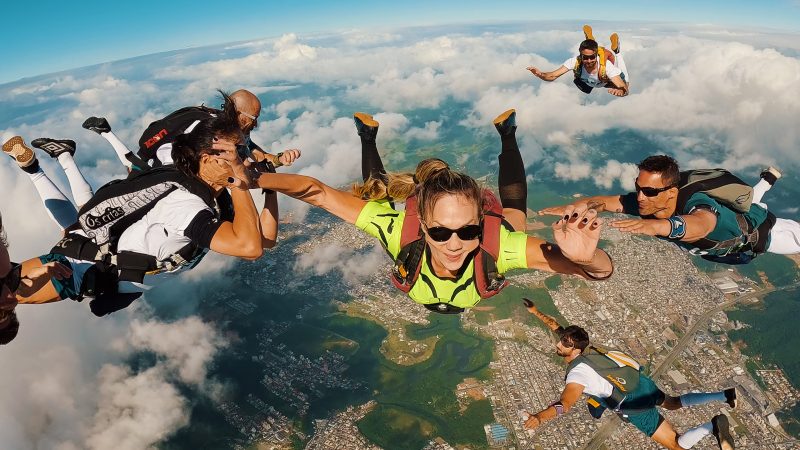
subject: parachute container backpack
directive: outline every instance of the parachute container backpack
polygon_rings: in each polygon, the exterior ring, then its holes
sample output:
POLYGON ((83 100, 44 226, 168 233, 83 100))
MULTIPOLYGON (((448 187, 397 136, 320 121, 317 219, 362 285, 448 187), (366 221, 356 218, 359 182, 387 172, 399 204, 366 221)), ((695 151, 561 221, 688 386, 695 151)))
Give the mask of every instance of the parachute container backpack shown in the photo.
POLYGON ((182 108, 162 118, 151 123, 143 133, 139 140, 139 149, 137 154, 142 160, 147 161, 155 158, 157 149, 162 145, 166 143, 171 142, 179 135, 184 133, 187 128, 197 121, 203 120, 215 117, 219 110, 214 109, 203 106, 192 106, 182 108))

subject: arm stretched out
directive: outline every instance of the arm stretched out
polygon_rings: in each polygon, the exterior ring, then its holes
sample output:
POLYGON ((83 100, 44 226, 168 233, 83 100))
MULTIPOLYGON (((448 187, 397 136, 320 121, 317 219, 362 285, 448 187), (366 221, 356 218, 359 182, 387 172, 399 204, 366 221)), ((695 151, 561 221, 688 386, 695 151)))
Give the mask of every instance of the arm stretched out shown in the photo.
MULTIPOLYGON (((705 237, 713 231, 717 223, 717 218, 714 213, 704 209, 697 209, 691 213, 678 216, 685 222, 685 234, 676 240, 691 243, 705 237)), ((615 227, 621 231, 639 234, 644 234, 652 236, 668 237, 672 229, 671 222, 667 219, 625 219, 611 222, 611 226, 615 227)))
POLYGON ((533 301, 526 298, 522 298, 527 309, 530 313, 535 315, 547 328, 556 333, 564 329, 553 317, 546 314, 540 311, 536 306, 533 301))
POLYGON ((548 72, 541 72, 538 68, 531 66, 526 68, 534 75, 544 81, 553 81, 569 71, 570 69, 562 65, 558 68, 552 71, 548 72))
POLYGON ((353 225, 367 202, 349 193, 335 189, 312 177, 292 174, 261 174, 255 181, 258 187, 277 191, 323 209, 353 225))
POLYGON ((561 413, 555 405, 550 406, 535 414, 528 413, 528 417, 525 422, 524 427, 529 430, 533 430, 537 428, 544 422, 548 421, 568 412, 574 405, 578 401, 584 390, 584 386, 577 383, 568 383, 562 392, 559 400, 557 403, 561 405, 561 413))
POLYGON ((614 87, 609 87, 608 92, 616 96, 621 97, 629 95, 629 87, 628 83, 623 80, 619 75, 610 78, 610 83, 614 87))
POLYGON ((607 212, 622 213, 624 209, 621 195, 611 195, 607 196, 595 196, 580 199, 570 204, 550 207, 539 210, 538 214, 545 215, 563 215, 566 207, 571 205, 576 208, 579 207, 584 207, 588 209, 593 209, 599 213, 605 211, 607 212))

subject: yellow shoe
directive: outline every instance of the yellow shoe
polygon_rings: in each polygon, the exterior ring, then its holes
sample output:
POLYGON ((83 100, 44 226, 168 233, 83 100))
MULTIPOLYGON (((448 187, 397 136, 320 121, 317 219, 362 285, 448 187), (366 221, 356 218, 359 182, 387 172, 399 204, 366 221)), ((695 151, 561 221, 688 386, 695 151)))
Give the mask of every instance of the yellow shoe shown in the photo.
POLYGON ((368 137, 375 139, 379 126, 379 122, 373 119, 373 117, 369 114, 360 112, 354 113, 354 119, 359 136, 368 137))
POLYGON ((23 139, 19 136, 14 136, 2 145, 3 152, 4 152, 14 159, 21 168, 24 168, 29 166, 36 162, 36 158, 33 150, 27 147, 23 139))
POLYGON ((594 39, 591 26, 587 25, 585 25, 583 26, 583 30, 585 37, 585 39, 594 40, 594 39))
POLYGON ((618 33, 613 33, 610 37, 611 46, 611 50, 615 53, 619 53, 619 48, 620 50, 619 43, 619 38, 617 34, 618 33))
POLYGON ((508 135, 512 133, 516 130, 516 125, 515 118, 516 114, 515 109, 509 109, 498 116, 492 121, 500 135, 503 136, 508 135))

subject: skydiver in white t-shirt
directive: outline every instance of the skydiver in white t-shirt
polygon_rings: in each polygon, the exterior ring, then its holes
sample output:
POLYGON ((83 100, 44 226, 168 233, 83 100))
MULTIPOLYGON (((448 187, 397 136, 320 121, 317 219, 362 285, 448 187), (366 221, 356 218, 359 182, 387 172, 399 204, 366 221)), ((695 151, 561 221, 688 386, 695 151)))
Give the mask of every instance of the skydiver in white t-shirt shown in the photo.
POLYGON ((587 24, 583 27, 586 38, 579 46, 579 54, 565 61, 561 67, 549 72, 543 72, 532 66, 527 67, 528 71, 544 81, 552 81, 572 70, 574 77, 573 83, 583 92, 588 94, 595 88, 600 88, 604 87, 613 95, 620 97, 628 95, 630 79, 620 48, 618 35, 615 33, 611 35, 611 50, 600 47, 593 37, 591 28, 587 24))
POLYGON ((660 414, 657 407, 672 410, 715 402, 727 403, 732 409, 736 407, 737 397, 735 388, 714 392, 692 392, 675 397, 665 394, 653 381, 642 372, 642 368, 635 359, 620 351, 604 349, 590 344, 588 332, 575 324, 564 328, 552 317, 539 311, 532 301, 524 299, 528 311, 536 316, 552 331, 557 334, 556 353, 568 365, 564 388, 558 400, 536 413, 523 413, 525 429, 534 430, 543 423, 567 413, 577 402, 584 393, 588 396, 587 405, 592 416, 598 420, 606 409, 613 411, 624 421, 633 425, 656 442, 671 450, 681 450, 691 448, 707 435, 714 435, 721 450, 734 450, 734 444, 726 414, 716 415, 709 421, 690 429, 679 435, 668 421, 660 414))

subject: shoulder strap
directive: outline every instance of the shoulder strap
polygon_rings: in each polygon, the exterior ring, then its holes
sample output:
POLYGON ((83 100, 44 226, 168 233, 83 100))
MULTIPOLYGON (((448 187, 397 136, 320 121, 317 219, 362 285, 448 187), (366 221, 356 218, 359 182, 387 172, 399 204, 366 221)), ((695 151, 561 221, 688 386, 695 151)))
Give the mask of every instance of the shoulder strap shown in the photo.
POLYGON ((608 52, 602 47, 598 47, 597 57, 599 66, 598 71, 598 78, 600 81, 607 82, 608 78, 606 72, 606 62, 608 58, 608 52))
POLYGON ((497 266, 500 248, 500 231, 503 219, 502 205, 495 195, 489 189, 484 189, 482 193, 483 199, 483 208, 482 231, 479 255, 475 257, 474 276, 475 286, 481 298, 488 298, 495 295, 509 284, 503 275, 499 273, 497 266))
POLYGON ((418 278, 421 269, 422 257, 424 252, 425 244, 422 234, 421 226, 418 214, 416 193, 405 200, 405 216, 402 227, 401 235, 400 250, 395 260, 391 278, 394 285, 403 292, 409 292, 418 278))

